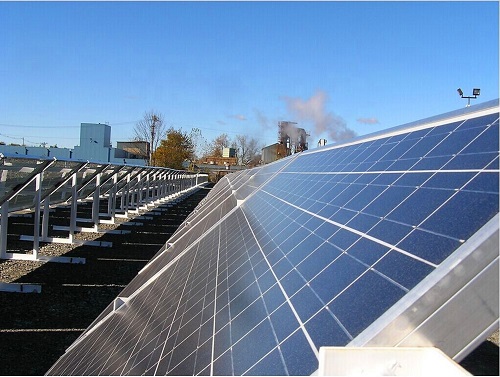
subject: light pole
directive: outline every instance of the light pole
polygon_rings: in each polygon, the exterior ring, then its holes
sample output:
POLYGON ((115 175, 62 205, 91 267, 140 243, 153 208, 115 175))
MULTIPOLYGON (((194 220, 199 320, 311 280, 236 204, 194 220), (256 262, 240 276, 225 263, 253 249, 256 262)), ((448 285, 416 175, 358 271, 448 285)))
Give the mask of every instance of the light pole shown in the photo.
POLYGON ((466 98, 468 99, 468 103, 466 107, 470 107, 470 99, 476 99, 480 94, 480 89, 478 88, 474 88, 473 91, 473 96, 464 96, 462 91, 461 88, 458 88, 457 91, 461 98, 466 98))

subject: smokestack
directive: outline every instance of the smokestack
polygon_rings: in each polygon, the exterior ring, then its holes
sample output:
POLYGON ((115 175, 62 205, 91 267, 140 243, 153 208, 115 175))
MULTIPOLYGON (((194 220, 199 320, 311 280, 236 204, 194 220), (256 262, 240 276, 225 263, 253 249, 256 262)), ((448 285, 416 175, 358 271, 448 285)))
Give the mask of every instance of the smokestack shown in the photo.
POLYGON ((313 133, 319 137, 322 133, 327 133, 330 140, 339 141, 349 139, 357 135, 354 131, 348 128, 344 120, 333 113, 326 110, 327 93, 318 90, 313 96, 307 99, 284 97, 288 110, 297 120, 305 122, 311 122, 314 128, 313 133))

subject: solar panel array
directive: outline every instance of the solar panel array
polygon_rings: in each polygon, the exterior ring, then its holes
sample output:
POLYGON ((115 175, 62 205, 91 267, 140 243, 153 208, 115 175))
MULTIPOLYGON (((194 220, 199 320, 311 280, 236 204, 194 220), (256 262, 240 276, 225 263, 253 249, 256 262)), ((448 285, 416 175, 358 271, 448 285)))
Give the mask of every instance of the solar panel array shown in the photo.
POLYGON ((470 239, 498 217, 499 197, 499 169, 498 100, 489 103, 339 144, 298 154, 263 167, 231 174, 222 179, 152 260, 115 300, 77 340, 50 370, 48 374, 77 375, 101 374, 108 375, 307 375, 317 371, 319 346, 347 346, 402 300, 412 295, 416 287, 432 278, 470 239))
POLYGON ((148 167, 99 163, 76 160, 63 160, 44 158, 22 157, 0 154, 0 206, 8 202, 9 212, 13 212, 33 208, 37 197, 36 178, 40 174, 40 201, 50 196, 50 204, 54 205, 68 202, 72 195, 72 183, 71 178, 74 173, 76 180, 75 184, 78 188, 78 199, 85 199, 91 197, 97 187, 95 183, 90 184, 99 173, 101 183, 99 190, 101 195, 108 195, 112 188, 121 196, 120 192, 127 184, 127 176, 131 181, 140 174, 152 176, 147 182, 150 187, 143 185, 140 190, 159 190, 158 177, 169 184, 165 193, 174 193, 206 181, 208 177, 204 174, 199 175, 191 172, 155 167, 148 167), (116 173, 116 180, 112 179, 116 173))
MULTIPOLYGON (((76 231, 97 231, 98 224, 106 222, 112 224, 117 216, 125 218, 131 213, 137 213, 167 200, 172 200, 205 184, 208 175, 159 167, 147 167, 72 160, 63 160, 25 156, 21 157, 0 154, 0 259, 15 259, 39 261, 55 261, 65 263, 85 263, 84 258, 74 258, 43 256, 39 255, 40 242, 59 243, 77 243, 98 246, 110 246, 107 242, 80 240, 76 241, 73 237, 76 231), (34 213, 33 235, 21 235, 20 240, 33 241, 32 251, 27 253, 8 252, 13 249, 7 245, 8 231, 8 218, 13 212, 30 211, 34 213), (69 226, 58 226, 59 230, 69 231, 69 237, 48 237, 50 206, 66 205, 70 206, 69 226), (79 222, 93 223, 92 227, 77 227, 77 203, 86 200, 93 200, 91 219, 78 218, 79 222), (100 199, 106 199, 108 208, 106 213, 100 213, 100 199)), ((17 284, 3 284, 1 289, 23 289, 17 284)))

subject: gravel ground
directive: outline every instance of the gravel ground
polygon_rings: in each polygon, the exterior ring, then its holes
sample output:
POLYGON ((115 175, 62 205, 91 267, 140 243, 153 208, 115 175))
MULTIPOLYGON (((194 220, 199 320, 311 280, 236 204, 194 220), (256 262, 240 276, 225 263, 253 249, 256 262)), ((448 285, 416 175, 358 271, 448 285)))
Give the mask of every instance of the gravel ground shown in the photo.
MULTIPOLYGON (((109 229, 132 230, 130 234, 117 235, 113 234, 77 233, 76 239, 87 240, 112 241, 114 247, 104 248, 94 246, 59 244, 42 244, 40 255, 80 257, 86 258, 86 264, 45 263, 13 260, 0 260, 0 282, 11 283, 41 284, 42 293, 26 293, 0 292, 0 353, 2 357, 0 364, 0 375, 43 375, 75 340, 136 275, 168 239, 209 190, 201 190, 151 220, 129 220, 143 222, 143 226, 127 226, 123 224, 124 220, 116 224, 101 224, 99 230, 109 229)), ((33 234, 33 217, 9 217, 8 252, 31 253, 32 242, 19 241, 19 234, 33 234)), ((69 209, 59 208, 50 214, 50 224, 67 225, 69 209)), ((79 206, 78 217, 89 217, 90 204, 79 206)), ((67 237, 67 233, 51 231, 48 236, 67 237)))
MULTIPOLYGON (((114 247, 106 248, 60 244, 43 244, 39 255, 86 257, 86 264, 43 263, 27 261, 0 260, 0 282, 40 284, 43 291, 39 294, 0 292, 0 353, 2 357, 0 364, 0 375, 43 375, 75 340, 119 293, 159 249, 206 194, 209 190, 201 190, 152 220, 140 220, 144 226, 125 226, 122 221, 116 224, 101 224, 98 229, 117 229, 132 230, 130 234, 116 235, 110 234, 78 233, 76 239, 112 241, 114 247)), ((465 359, 460 364, 474 375, 499 375, 498 330, 465 359)), ((32 234, 33 217, 10 217, 9 222, 8 252, 30 253, 31 242, 19 241, 19 234, 32 234)), ((51 224, 67 225, 69 209, 59 208, 51 214, 51 224)), ((79 217, 89 217, 90 204, 79 206, 79 217)), ((64 232, 52 231, 51 236, 65 236, 64 232)))

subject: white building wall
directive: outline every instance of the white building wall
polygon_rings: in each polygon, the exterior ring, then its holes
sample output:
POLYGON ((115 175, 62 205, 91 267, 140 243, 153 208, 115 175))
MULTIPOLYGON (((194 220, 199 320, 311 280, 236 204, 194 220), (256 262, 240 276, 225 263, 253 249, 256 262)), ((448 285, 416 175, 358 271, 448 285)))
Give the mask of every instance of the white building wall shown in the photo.
POLYGON ((68 148, 50 148, 27 146, 22 146, 0 145, 0 153, 8 155, 15 155, 36 157, 49 158, 55 157, 61 159, 68 159, 72 158, 72 150, 68 148))
POLYGON ((50 150, 50 157, 53 157, 63 159, 71 159, 72 157, 73 152, 71 149, 67 148, 49 148, 50 150))
POLYGON ((82 123, 80 133, 80 146, 75 146, 73 156, 74 159, 86 160, 100 162, 109 162, 111 155, 111 147, 110 138, 111 128, 109 125, 103 124, 82 123))
POLYGON ((144 159, 135 159, 125 157, 128 155, 125 151, 116 149, 111 146, 111 127, 105 124, 81 123, 80 138, 80 146, 75 146, 73 150, 66 148, 50 148, 26 146, 22 146, 0 145, 0 153, 8 155, 33 156, 31 157, 51 158, 84 160, 95 162, 105 162, 143 166, 145 165, 144 159))

